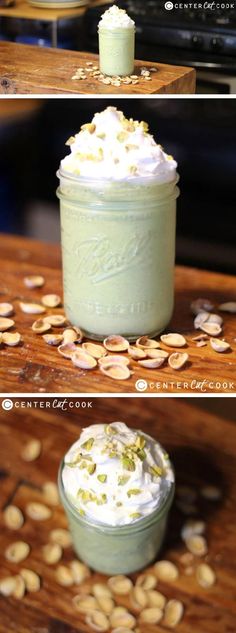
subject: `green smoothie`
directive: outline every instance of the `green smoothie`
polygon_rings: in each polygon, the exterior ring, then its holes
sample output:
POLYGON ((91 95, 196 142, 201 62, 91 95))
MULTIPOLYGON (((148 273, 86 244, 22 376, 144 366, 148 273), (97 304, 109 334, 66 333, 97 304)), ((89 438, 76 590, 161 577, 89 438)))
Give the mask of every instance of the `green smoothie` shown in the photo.
MULTIPOLYGON (((175 169, 171 170, 171 181, 162 183, 156 175, 138 174, 124 179, 102 178, 98 175, 88 178, 65 170, 66 164, 63 160, 59 171, 60 185, 58 192, 61 211, 62 245, 64 289, 64 303, 67 316, 71 323, 80 326, 87 336, 100 340, 110 334, 121 334, 132 340, 143 334, 154 335, 163 330, 171 318, 174 298, 173 285, 175 250, 176 199, 178 192, 176 185, 177 179, 175 169)), ((92 163, 90 169, 95 171, 103 168, 102 164, 92 163)), ((71 163, 71 170, 76 163, 77 151, 71 163)), ((104 171, 111 167, 104 165, 104 171)))
POLYGON ((132 74, 134 70, 135 38, 135 27, 134 23, 129 17, 126 12, 114 5, 104 13, 99 23, 98 31, 99 37, 99 62, 100 70, 103 74, 111 76, 124 76, 132 74))
POLYGON ((96 424, 84 430, 80 438, 71 448, 60 466, 59 477, 59 487, 61 499, 67 515, 72 536, 74 548, 80 559, 93 569, 107 574, 130 573, 141 569, 154 561, 161 547, 165 535, 168 513, 174 496, 174 474, 169 460, 163 448, 149 436, 138 431, 132 431, 124 424, 120 422, 109 425, 96 424), (105 440, 113 442, 113 457, 109 457, 104 447, 105 440), (130 465, 124 460, 128 442, 130 459, 134 464, 134 470, 130 471, 130 465), (93 440, 93 451, 88 448, 93 440), (86 472, 90 472, 90 476, 86 479, 86 472), (83 463, 86 456, 87 465, 83 463))

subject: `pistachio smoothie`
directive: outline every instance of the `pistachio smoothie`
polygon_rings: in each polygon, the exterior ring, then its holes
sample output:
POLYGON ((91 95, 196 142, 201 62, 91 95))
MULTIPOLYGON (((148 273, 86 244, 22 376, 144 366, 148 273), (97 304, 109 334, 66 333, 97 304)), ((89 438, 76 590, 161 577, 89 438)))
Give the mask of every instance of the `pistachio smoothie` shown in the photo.
POLYGON ((177 187, 176 163, 172 157, 167 155, 148 132, 148 126, 145 122, 128 119, 114 107, 108 107, 102 112, 95 114, 91 123, 83 125, 79 133, 69 139, 71 153, 62 160, 59 172, 60 184, 58 195, 60 199, 64 288, 64 303, 67 316, 72 323, 81 327, 87 336, 100 340, 110 334, 122 334, 131 340, 142 334, 155 335, 166 327, 171 317, 173 308, 173 282, 175 251, 175 227, 177 187))
POLYGON ((99 42, 99 61, 100 71, 106 75, 113 76, 124 76, 132 74, 134 69, 135 35, 135 23, 128 15, 125 10, 118 8, 115 4, 103 14, 98 26, 99 42))
POLYGON ((160 444, 150 436, 137 430, 130 429, 122 422, 107 424, 95 424, 83 430, 80 437, 68 451, 61 465, 59 476, 59 486, 61 498, 69 521, 74 547, 79 557, 92 568, 106 574, 121 573, 131 573, 151 563, 156 557, 164 538, 168 513, 174 495, 174 473, 168 456, 160 444))

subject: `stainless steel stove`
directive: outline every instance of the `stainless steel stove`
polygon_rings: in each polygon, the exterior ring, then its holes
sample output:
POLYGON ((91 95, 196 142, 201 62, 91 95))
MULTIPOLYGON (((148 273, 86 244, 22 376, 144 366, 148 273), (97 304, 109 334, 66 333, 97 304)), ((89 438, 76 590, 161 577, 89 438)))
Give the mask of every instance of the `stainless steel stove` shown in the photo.
MULTIPOLYGON (((158 61, 167 63, 194 66, 197 70, 197 84, 198 92, 217 93, 236 93, 236 2, 206 2, 188 1, 184 0, 170 3, 163 0, 128 0, 115 3, 120 7, 125 8, 136 24, 136 57, 146 60, 158 61), (165 4, 174 6, 169 10, 165 9, 165 4), (207 5, 213 8, 199 8, 207 5), (217 8, 220 4, 222 8, 217 8)), ((86 20, 87 44, 95 50, 97 45, 96 40, 97 23, 100 16, 108 6, 103 6, 90 8, 86 14, 86 20)))

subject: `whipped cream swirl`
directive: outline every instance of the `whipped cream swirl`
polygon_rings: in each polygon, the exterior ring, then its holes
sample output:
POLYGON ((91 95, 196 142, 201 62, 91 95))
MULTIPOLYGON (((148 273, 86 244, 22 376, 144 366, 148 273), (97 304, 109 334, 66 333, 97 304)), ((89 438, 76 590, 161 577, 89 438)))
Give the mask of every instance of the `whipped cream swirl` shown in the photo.
POLYGON ((167 496, 174 481, 174 474, 168 456, 158 442, 140 431, 129 429, 123 422, 116 422, 108 425, 98 424, 92 425, 82 431, 80 438, 74 443, 65 456, 62 476, 65 492, 68 498, 81 515, 99 524, 114 526, 120 526, 132 523, 150 514, 161 505, 167 496))
POLYGON ((124 180, 137 179, 151 177, 158 183, 165 183, 175 180, 177 164, 173 157, 166 154, 161 146, 156 143, 152 135, 148 133, 148 127, 147 123, 125 118, 123 113, 111 105, 103 111, 95 114, 91 122, 82 126, 80 132, 66 141, 72 152, 61 161, 62 170, 71 174, 91 179, 124 180))
POLYGON ((113 29, 118 28, 133 28, 135 24, 134 22, 128 15, 124 9, 121 9, 115 5, 112 5, 109 9, 105 11, 101 18, 99 22, 99 28, 113 29))

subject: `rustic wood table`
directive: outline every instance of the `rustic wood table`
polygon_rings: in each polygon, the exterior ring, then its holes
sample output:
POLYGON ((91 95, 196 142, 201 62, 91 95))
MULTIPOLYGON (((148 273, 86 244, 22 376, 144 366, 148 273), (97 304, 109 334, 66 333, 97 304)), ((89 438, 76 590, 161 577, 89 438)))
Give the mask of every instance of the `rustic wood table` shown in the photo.
MULTIPOLYGON (((175 286, 176 290, 174 315, 167 331, 176 331, 185 335, 188 343, 189 362, 181 371, 172 370, 166 363, 159 369, 153 370, 142 368, 132 361, 131 366, 134 373, 127 381, 115 381, 105 376, 97 369, 86 372, 74 367, 70 361, 60 356, 55 347, 47 345, 41 337, 33 333, 31 325, 38 315, 23 314, 18 305, 18 299, 38 301, 43 294, 52 292, 62 295, 60 247, 18 237, 3 235, 0 238, 0 301, 11 301, 15 308, 15 329, 22 333, 23 341, 22 346, 14 347, 0 346, 0 392, 5 393, 28 392, 93 393, 116 392, 136 392, 136 380, 146 380, 146 393, 156 394, 161 393, 235 393, 236 343, 236 324, 235 315, 224 314, 223 335, 232 347, 227 353, 217 353, 208 345, 199 349, 191 339, 199 332, 193 329, 193 318, 188 307, 194 298, 205 297, 217 304, 224 301, 235 300, 236 283, 233 277, 185 267, 176 267, 175 286), (27 290, 23 282, 23 277, 29 274, 42 274, 45 279, 45 286, 38 290, 27 290)), ((57 314, 63 310, 55 308, 57 314)))
POLYGON ((140 75, 141 66, 150 67, 155 67, 157 72, 153 72, 151 82, 140 78, 139 83, 118 86, 106 85, 97 81, 95 77, 89 77, 85 80, 71 80, 78 67, 86 67, 86 62, 90 61, 98 66, 98 55, 86 53, 38 47, 8 42, 0 42, 0 91, 10 94, 49 94, 53 93, 58 94, 66 93, 81 94, 97 94, 106 95, 111 93, 120 95, 135 94, 191 94, 195 92, 195 69, 151 62, 135 61, 135 74, 140 75))
MULTIPOLYGON (((146 400, 118 398, 97 398, 92 401, 92 408, 69 409, 63 412, 59 409, 15 408, 4 414, 0 402, 1 524, 0 579, 18 573, 23 566, 33 569, 42 577, 42 587, 37 593, 27 593, 22 600, 0 596, 0 633, 88 633, 92 631, 84 622, 84 618, 72 607, 72 599, 81 587, 60 587, 55 580, 56 565, 47 566, 42 560, 42 546, 48 542, 48 533, 56 527, 66 527, 66 518, 60 505, 54 509, 52 516, 48 521, 37 522, 27 518, 23 527, 17 531, 8 530, 3 522, 2 510, 10 503, 14 503, 25 513, 26 504, 30 501, 43 501, 41 486, 48 480, 56 480, 59 463, 64 453, 77 438, 81 427, 97 422, 107 423, 117 420, 122 420, 132 427, 141 429, 157 438, 167 449, 173 461, 178 485, 192 485, 198 492, 204 484, 216 484, 222 491, 222 497, 217 503, 198 498, 197 505, 200 517, 206 521, 206 537, 208 545, 207 561, 215 571, 217 582, 210 590, 203 589, 196 582, 195 569, 203 559, 195 559, 190 563, 184 564, 185 547, 180 538, 180 530, 186 518, 175 505, 172 510, 166 540, 161 557, 171 560, 178 566, 180 574, 178 579, 170 584, 159 582, 157 589, 169 598, 177 598, 183 602, 185 610, 183 619, 175 630, 179 633, 235 633, 236 609, 235 595, 236 589, 235 538, 236 504, 236 426, 229 414, 225 419, 196 406, 197 400, 170 399, 150 399, 146 400), (32 547, 29 557, 19 565, 8 562, 4 557, 4 550, 12 541, 23 539, 32 547), (25 463, 21 457, 22 445, 32 438, 39 438, 42 442, 41 456, 33 463, 25 463)), ((140 633, 163 633, 168 630, 161 624, 140 626, 140 633)), ((69 548, 64 551, 62 562, 66 564, 74 558, 73 550, 69 548)), ((87 585, 107 578, 94 573, 87 585)), ((130 608, 129 599, 120 597, 118 602, 130 608)), ((34 398, 34 403, 38 403, 38 398, 34 398)))

